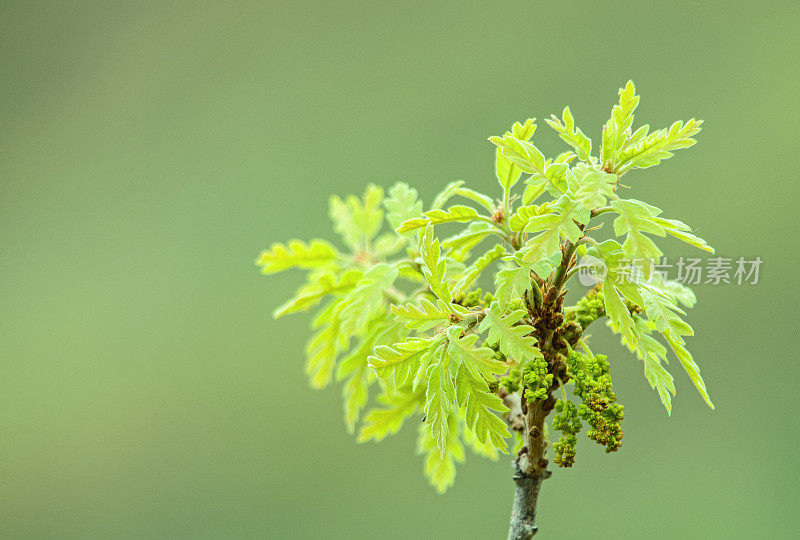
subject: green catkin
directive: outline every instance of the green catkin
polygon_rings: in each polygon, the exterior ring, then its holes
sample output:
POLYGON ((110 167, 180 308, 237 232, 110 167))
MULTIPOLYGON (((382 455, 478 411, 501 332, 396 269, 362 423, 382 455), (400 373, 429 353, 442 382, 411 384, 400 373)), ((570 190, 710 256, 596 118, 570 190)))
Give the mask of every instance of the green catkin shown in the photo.
POLYGON ((553 444, 554 454, 554 462, 561 467, 571 467, 574 463, 576 451, 577 435, 580 431, 582 427, 577 408, 573 403, 567 400, 557 400, 555 407, 556 413, 552 421, 553 429, 562 432, 562 436, 553 444))
POLYGON ((621 426, 621 422, 624 416, 624 407, 616 402, 616 396, 612 388, 612 380, 610 374, 610 365, 605 355, 590 356, 581 354, 575 351, 570 351, 566 360, 569 371, 575 384, 574 394, 580 397, 583 403, 578 407, 578 417, 586 422, 590 427, 587 436, 605 448, 607 453, 616 451, 621 447, 623 434, 621 426))
POLYGON ((575 309, 568 318, 568 320, 573 320, 579 324, 584 330, 593 322, 597 319, 603 317, 605 313, 604 297, 602 292, 598 289, 593 289, 575 305, 575 309))
POLYGON ((454 302, 461 304, 462 306, 470 308, 475 307, 488 307, 496 298, 490 293, 483 293, 482 289, 478 288, 467 293, 461 293, 454 298, 454 302))
POLYGON ((548 391, 553 381, 553 374, 548 373, 548 366, 547 362, 543 357, 539 357, 527 362, 523 367, 522 382, 525 389, 524 395, 526 400, 530 402, 537 400, 545 400, 548 396, 548 391))
POLYGON ((513 368, 504 376, 499 379, 498 384, 506 389, 509 393, 513 393, 518 391, 520 387, 522 379, 522 374, 519 368, 513 368))
MULTIPOLYGON (((569 322, 576 322, 584 330, 591 324, 598 319, 606 315, 604 295, 601 289, 594 288, 574 306, 574 310, 569 313, 565 320, 569 322)), ((624 302, 626 306, 631 314, 639 313, 643 310, 625 297, 624 302)))

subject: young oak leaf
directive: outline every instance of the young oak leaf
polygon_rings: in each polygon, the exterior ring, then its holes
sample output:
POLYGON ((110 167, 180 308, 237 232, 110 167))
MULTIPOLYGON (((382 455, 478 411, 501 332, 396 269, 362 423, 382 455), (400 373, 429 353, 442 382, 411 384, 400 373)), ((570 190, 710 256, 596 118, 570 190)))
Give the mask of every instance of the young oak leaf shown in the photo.
POLYGON ((393 285, 398 276, 398 271, 396 267, 385 263, 379 263, 368 270, 345 298, 346 303, 338 315, 342 330, 349 336, 355 335, 361 331, 372 317, 385 309, 385 291, 393 285))
POLYGON ((359 250, 380 231, 383 220, 383 211, 380 207, 383 200, 383 189, 371 183, 366 189, 361 199, 351 195, 344 200, 336 196, 332 196, 329 201, 329 215, 334 225, 334 229, 340 236, 348 247, 354 252, 359 250))
POLYGON ((489 218, 480 215, 474 208, 460 205, 455 205, 446 210, 435 209, 425 212, 421 218, 416 218, 405 221, 396 229, 398 233, 403 233, 431 225, 453 222, 465 222, 477 220, 489 220, 489 218))
POLYGON ((602 287, 605 309, 613 328, 622 334, 623 342, 631 349, 635 348, 638 338, 635 322, 628 307, 620 297, 620 293, 631 302, 640 307, 644 307, 644 301, 639 290, 639 283, 635 278, 638 276, 628 274, 630 267, 625 264, 627 260, 620 244, 613 240, 607 240, 597 246, 596 251, 602 259, 606 267, 607 272, 604 278, 602 287))
POLYGON ((383 260, 388 258, 402 250, 408 244, 407 239, 393 232, 379 235, 374 241, 371 246, 371 250, 374 257, 379 260, 383 260))
POLYGON ((494 211, 496 206, 492 198, 483 194, 468 188, 460 187, 456 190, 456 194, 460 196, 471 200, 479 204, 490 213, 494 211))
MULTIPOLYGON (((462 425, 462 439, 465 445, 472 448, 472 449, 477 455, 485 457, 493 461, 497 461, 499 457, 499 453, 490 439, 485 442, 480 442, 470 428, 464 423, 462 425)), ((464 417, 465 411, 462 407, 461 414, 462 418, 464 417)))
MULTIPOLYGON (((497 178, 500 184, 505 190, 509 190, 519 181, 522 171, 519 167, 505 156, 501 148, 497 148, 496 153, 495 168, 497 178)), ((522 141, 530 141, 536 130, 535 119, 530 118, 523 124, 517 122, 513 125, 511 131, 506 133, 522 141)))
POLYGON ((659 273, 654 273, 650 280, 646 284, 645 288, 656 293, 667 297, 675 304, 679 303, 688 308, 693 308, 697 301, 695 293, 687 286, 680 282, 666 279, 659 273))
POLYGON ((549 126, 559 133, 561 139, 571 146, 575 151, 579 159, 584 161, 588 160, 591 154, 592 142, 580 129, 575 127, 574 120, 569 107, 565 107, 562 114, 563 122, 556 116, 552 114, 551 119, 545 120, 549 126))
POLYGON ((366 189, 361 202, 352 196, 353 217, 354 223, 366 242, 375 237, 380 230, 382 225, 384 213, 381 207, 383 201, 384 193, 382 188, 373 184, 369 184, 366 189))
POLYGON ((700 375, 700 371, 691 354, 686 347, 682 336, 690 336, 694 334, 692 327, 679 317, 686 314, 666 295, 646 290, 643 293, 647 317, 667 341, 703 398, 710 408, 714 410, 714 406, 709 397, 705 383, 700 375))
POLYGON ((340 381, 345 380, 342 390, 346 425, 348 432, 353 433, 361 411, 367 402, 371 380, 374 376, 370 370, 367 359, 386 327, 380 317, 369 323, 367 332, 359 344, 345 359, 340 362, 336 371, 336 379, 340 381))
POLYGON ((440 299, 448 304, 452 301, 452 293, 446 278, 446 265, 445 258, 441 256, 441 251, 438 237, 434 239, 432 226, 427 226, 424 232, 421 249, 421 256, 424 263, 422 270, 424 276, 432 292, 440 299))
POLYGON ((691 227, 678 220, 654 217, 653 222, 659 225, 670 235, 695 247, 713 254, 715 252, 714 248, 707 244, 705 240, 690 233, 691 227))
POLYGON ((561 252, 557 251, 550 257, 545 257, 533 262, 524 262, 525 253, 521 251, 502 259, 509 262, 510 266, 499 271, 495 279, 496 291, 495 296, 502 305, 506 304, 513 298, 521 297, 524 291, 530 288, 530 272, 534 272, 543 279, 547 279, 553 267, 560 263, 561 252))
POLYGON ((505 423, 496 413, 503 414, 509 411, 500 397, 490 391, 487 384, 482 377, 476 377, 462 364, 458 369, 456 375, 456 389, 457 403, 465 409, 464 421, 479 442, 485 445, 490 444, 494 448, 504 453, 508 453, 506 439, 511 436, 505 423))
POLYGON ((633 168, 645 168, 657 165, 663 160, 672 157, 674 151, 691 147, 698 141, 691 137, 701 131, 702 120, 692 118, 685 123, 678 121, 672 124, 668 129, 664 128, 645 136, 646 130, 638 136, 635 144, 627 144, 621 149, 616 157, 614 171, 619 174, 623 174, 633 168))
POLYGON ((715 407, 709 396, 706 385, 700 373, 699 367, 695 362, 691 354, 686 348, 683 340, 670 334, 664 334, 665 338, 676 355, 690 378, 708 406, 713 410, 715 407))
POLYGON ((635 347, 638 339, 638 335, 635 328, 635 323, 628 308, 622 300, 613 281, 607 279, 603 281, 602 290, 604 298, 605 310, 612 324, 622 335, 625 343, 630 347, 635 347))
POLYGON ((603 164, 614 162, 618 152, 629 137, 631 128, 634 118, 634 112, 639 102, 639 97, 635 92, 635 84, 629 80, 624 89, 619 89, 619 104, 613 107, 611 117, 604 126, 602 132, 602 139, 601 160, 603 164))
POLYGON ((424 392, 420 390, 409 393, 400 392, 386 393, 378 397, 378 401, 384 407, 371 409, 367 414, 358 436, 358 442, 365 442, 371 440, 378 442, 387 436, 397 433, 401 428, 407 418, 415 414, 424 402, 424 392))
POLYGON ((405 341, 390 346, 386 345, 377 346, 367 360, 370 367, 374 370, 377 377, 381 379, 391 379, 395 387, 399 388, 406 384, 412 374, 416 375, 422 364, 422 358, 428 351, 432 350, 442 343, 442 338, 410 338, 405 341))
POLYGON ((456 284, 453 289, 453 294, 456 295, 465 292, 469 285, 493 262, 503 257, 506 253, 505 249, 502 245, 498 244, 479 258, 469 267, 465 271, 463 276, 456 284))
POLYGON ((438 299, 434 303, 426 298, 422 298, 418 304, 411 302, 400 306, 392 305, 391 310, 404 325, 408 328, 423 332, 430 329, 447 322, 452 313, 447 304, 438 299))
POLYGON ((515 359, 520 364, 527 360, 542 356, 541 351, 536 347, 537 339, 531 335, 534 330, 531 326, 519 323, 527 313, 524 309, 517 310, 504 314, 499 302, 495 300, 486 311, 486 315, 479 325, 479 332, 488 332, 486 340, 489 344, 499 343, 500 351, 504 353, 507 357, 515 359))
POLYGON ((540 205, 526 205, 520 206, 508 220, 509 228, 513 231, 517 232, 522 231, 531 219, 536 216, 552 214, 552 202, 547 202, 540 205))
POLYGON ((436 489, 437 493, 443 493, 453 485, 456 475, 456 463, 463 463, 465 459, 464 447, 459 438, 459 429, 461 425, 454 414, 448 418, 448 427, 443 449, 439 447, 439 441, 432 436, 426 424, 421 424, 418 429, 417 450, 417 455, 424 455, 424 475, 432 486, 436 489))
POLYGON ((566 188, 566 171, 568 167, 567 163, 552 162, 546 159, 540 150, 530 142, 519 139, 507 133, 503 137, 491 136, 489 140, 498 147, 506 158, 524 172, 532 174, 534 180, 546 180, 559 192, 564 192, 566 188))
POLYGON ((660 209, 637 200, 629 199, 617 199, 611 202, 612 208, 617 211, 619 215, 614 221, 614 231, 617 236, 627 235, 622 247, 623 252, 633 264, 641 264, 645 271, 645 277, 649 277, 652 270, 652 263, 661 257, 662 253, 652 239, 643 233, 653 234, 662 237, 666 235, 664 228, 654 219, 661 213, 660 209))
POLYGON ((535 118, 528 118, 524 123, 516 122, 513 125, 509 133, 519 140, 530 141, 536 132, 537 127, 535 118))
POLYGON ((548 183, 545 181, 526 181, 526 186, 522 200, 522 204, 527 206, 532 204, 542 195, 547 191, 548 183))
POLYGON ((608 199, 613 197, 617 185, 618 177, 612 174, 592 168, 583 164, 579 164, 567 172, 568 184, 576 186, 575 196, 585 208, 590 209, 598 208, 606 205, 608 199))
POLYGON ((333 224, 334 231, 338 234, 347 247, 353 252, 358 251, 361 247, 361 233, 354 219, 354 204, 358 202, 356 198, 348 198, 347 203, 335 194, 329 198, 329 216, 333 224))
POLYGON ((407 183, 397 182, 389 191, 389 197, 384 200, 383 204, 387 211, 386 218, 390 226, 394 229, 398 228, 403 222, 420 217, 423 211, 423 206, 422 202, 418 200, 418 194, 417 190, 409 187, 407 183))
POLYGON ((338 277, 330 273, 312 273, 309 277, 309 282, 298 290, 295 295, 274 311, 273 315, 276 319, 288 314, 304 311, 317 304, 327 295, 333 295, 347 292, 354 288, 362 278, 363 274, 360 270, 351 269, 346 271, 338 277))
POLYGON ((552 213, 534 216, 529 219, 523 230, 529 233, 538 233, 537 235, 529 239, 523 247, 524 259, 527 263, 540 259, 559 249, 561 235, 574 243, 581 237, 582 231, 577 224, 586 224, 590 217, 590 212, 580 202, 565 194, 551 207, 552 213))
POLYGON ((671 416, 671 399, 676 393, 673 376, 668 372, 662 363, 662 359, 666 362, 666 349, 651 336, 644 334, 640 336, 639 345, 637 348, 637 355, 643 360, 645 377, 652 389, 656 390, 662 403, 667 411, 668 416, 671 416), (659 348, 659 352, 653 352, 655 345, 659 348))
POLYGON ((493 212, 495 207, 494 201, 488 196, 468 188, 464 187, 465 181, 461 180, 457 180, 448 184, 434 199, 431 209, 436 210, 441 209, 453 196, 460 196, 471 200, 478 203, 490 212, 493 212))
POLYGON ((498 272, 495 278, 495 282, 496 288, 495 297, 505 304, 515 297, 521 295, 522 291, 526 290, 529 286, 529 280, 530 266, 523 263, 520 258, 519 264, 515 264, 498 272))
POLYGON ((306 358, 305 371, 309 378, 311 386, 318 389, 324 388, 331 380, 335 366, 336 359, 341 351, 347 347, 349 339, 341 328, 341 319, 338 315, 346 304, 346 298, 339 298, 332 302, 314 318, 312 327, 318 329, 306 343, 306 358))
POLYGON ((436 348, 426 369, 427 385, 425 407, 425 421, 430 427, 430 432, 440 450, 440 456, 444 457, 447 447, 447 441, 450 430, 448 421, 455 403, 455 387, 453 383, 451 371, 452 365, 451 357, 447 352, 447 343, 443 343, 436 348))
POLYGON ((476 377, 484 376, 488 378, 504 372, 508 369, 508 365, 495 357, 493 350, 485 346, 478 347, 474 345, 479 337, 475 334, 460 335, 463 330, 460 326, 451 326, 446 331, 448 346, 447 353, 460 365, 464 365, 476 377))
POLYGON ((662 403, 667 411, 668 416, 671 415, 671 399, 676 392, 672 375, 667 371, 662 362, 667 363, 667 349, 651 335, 652 330, 646 320, 637 315, 635 321, 638 338, 635 349, 636 356, 643 361, 644 375, 651 388, 656 390, 662 403))
POLYGON ((443 190, 437 194, 432 203, 431 209, 437 210, 442 208, 450 199, 456 195, 458 191, 465 183, 463 180, 458 180, 448 183, 443 190))
POLYGON ((336 249, 327 241, 316 239, 307 244, 299 240, 290 240, 288 244, 274 243, 271 248, 262 252, 255 263, 261 267, 262 274, 273 274, 291 268, 302 268, 306 269, 320 267, 335 261, 339 255, 336 249))
POLYGON ((681 336, 685 335, 690 336, 694 335, 692 327, 679 316, 687 314, 671 301, 671 299, 664 295, 652 292, 649 290, 643 290, 642 294, 644 301, 644 305, 647 318, 655 324, 655 329, 664 334, 669 333, 674 336, 681 336))
POLYGON ((463 252, 468 252, 479 243, 490 235, 498 232, 497 228, 490 224, 485 222, 473 222, 464 230, 453 236, 449 237, 442 241, 441 246, 444 249, 463 252))

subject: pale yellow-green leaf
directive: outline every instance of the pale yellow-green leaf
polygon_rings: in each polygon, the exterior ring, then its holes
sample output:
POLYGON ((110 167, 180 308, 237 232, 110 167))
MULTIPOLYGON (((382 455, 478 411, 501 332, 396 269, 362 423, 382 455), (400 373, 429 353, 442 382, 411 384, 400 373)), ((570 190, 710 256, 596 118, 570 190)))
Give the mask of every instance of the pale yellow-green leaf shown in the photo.
POLYGON ((504 256, 506 251, 502 245, 498 244, 491 249, 473 263, 465 272, 463 277, 457 282, 453 289, 453 294, 457 295, 466 291, 470 284, 479 277, 482 272, 493 262, 504 256))
POLYGON ((680 221, 672 219, 667 219, 659 217, 654 217, 653 221, 664 229, 670 235, 695 247, 713 254, 715 251, 705 240, 691 233, 691 227, 680 221))
POLYGON ((447 351, 446 343, 437 347, 426 369, 427 384, 425 408, 425 422, 430 426, 430 432, 440 451, 440 456, 444 457, 447 451, 447 444, 449 432, 449 418, 455 403, 455 389, 452 378, 451 367, 451 358, 447 351))
POLYGON ((408 340, 390 346, 384 345, 377 346, 368 358, 368 365, 374 369, 377 376, 382 379, 392 377, 395 387, 401 387, 408 381, 410 376, 415 375, 420 366, 421 359, 424 353, 430 348, 438 346, 442 340, 432 339, 409 338, 408 340))
POLYGON ((531 334, 535 331, 532 326, 519 322, 527 315, 527 311, 522 309, 504 313, 499 301, 495 301, 486 309, 484 318, 481 322, 479 332, 488 332, 486 342, 490 344, 499 343, 499 348, 508 358, 512 358, 521 364, 527 360, 543 356, 541 352, 536 346, 538 340, 531 334))
POLYGON ((575 181, 578 186, 575 195, 584 207, 590 209, 595 209, 606 205, 608 199, 612 197, 616 188, 618 177, 615 175, 589 167, 582 167, 579 165, 570 170, 567 174, 568 182, 575 181))
POLYGON ((339 275, 338 280, 336 275, 330 273, 314 274, 310 275, 310 282, 299 289, 294 296, 274 311, 274 317, 278 318, 288 314, 306 310, 315 305, 323 298, 328 295, 344 293, 350 291, 359 282, 363 275, 360 270, 350 269, 339 275))
POLYGON ((397 433, 401 428, 405 420, 417 412, 424 402, 424 391, 405 393, 400 392, 380 396, 378 400, 382 407, 369 410, 365 418, 358 437, 358 442, 365 442, 371 440, 378 442, 387 436, 397 433))
POLYGON ((555 130, 559 133, 561 139, 574 148, 578 158, 585 161, 589 159, 592 145, 591 141, 580 129, 575 127, 574 120, 569 107, 565 107, 562 114, 563 122, 556 116, 552 114, 551 119, 545 121, 555 130))
POLYGON ((482 377, 475 377, 463 363, 457 370, 456 379, 456 394, 459 405, 465 409, 464 421, 479 442, 483 444, 489 444, 497 450, 508 454, 506 438, 511 438, 505 422, 497 415, 507 413, 508 409, 500 398, 489 390, 488 386, 482 377))
POLYGON ((448 343, 447 353, 461 365, 465 366, 476 377, 483 376, 488 378, 495 374, 505 373, 509 366, 495 357, 493 350, 485 346, 475 346, 478 336, 474 334, 461 335, 463 329, 458 326, 450 326, 446 332, 448 343))
POLYGON ((635 167, 640 168, 647 168, 658 164, 663 160, 671 157, 674 151, 691 147, 697 142, 692 136, 698 133, 701 129, 702 121, 693 118, 684 123, 679 121, 672 124, 669 129, 665 128, 651 133, 646 136, 640 138, 636 144, 628 144, 623 147, 615 158, 615 172, 622 174, 635 167))
POLYGON ((713 403, 710 399, 705 383, 700 375, 700 371, 691 354, 679 338, 665 333, 665 338, 680 361, 685 370, 708 406, 713 410, 715 408, 713 403))
POLYGON ((443 451, 437 444, 437 440, 433 437, 425 424, 421 424, 418 429, 417 453, 424 456, 424 475, 432 486, 436 489, 437 493, 443 493, 454 484, 456 473, 456 463, 463 463, 465 459, 464 447, 459 438, 460 424, 457 420, 456 415, 452 415, 448 420, 448 429, 443 451))
POLYGON ((418 200, 418 195, 417 190, 409 187, 407 183, 397 182, 389 191, 389 197, 382 202, 387 211, 386 218, 392 229, 396 229, 402 223, 410 219, 421 217, 423 209, 422 202, 418 200))
POLYGON ((606 313, 611 321, 622 334, 628 345, 634 347, 637 341, 637 336, 635 332, 635 325, 633 320, 627 307, 620 297, 613 283, 609 280, 605 280, 602 285, 602 289, 604 297, 606 313))
POLYGON ((271 248, 262 252, 255 263, 261 267, 262 274, 271 274, 291 268, 316 268, 330 263, 336 260, 338 253, 331 244, 323 240, 312 240, 309 245, 299 240, 290 240, 288 244, 274 243, 271 248))
POLYGON ((446 303, 452 302, 452 293, 446 277, 446 266, 445 257, 442 257, 438 238, 433 238, 433 227, 428 226, 425 231, 423 238, 421 249, 421 254, 424 264, 422 270, 424 276, 432 292, 440 299, 446 303))
POLYGON ((629 136, 634 118, 634 112, 638 105, 640 97, 636 95, 634 83, 629 80, 624 88, 619 90, 619 104, 613 107, 611 117, 603 127, 602 135, 601 163, 613 162, 629 136))
POLYGON ((410 302, 403 305, 392 305, 391 310, 406 327, 417 330, 417 332, 423 332, 439 325, 447 322, 451 313, 446 304, 437 298, 435 303, 423 297, 418 303, 410 302))
POLYGON ((416 218, 403 222, 397 229, 398 234, 410 231, 430 225, 434 225, 451 222, 465 222, 475 220, 481 217, 475 209, 467 206, 456 205, 451 207, 447 210, 431 210, 424 213, 422 218, 416 218))

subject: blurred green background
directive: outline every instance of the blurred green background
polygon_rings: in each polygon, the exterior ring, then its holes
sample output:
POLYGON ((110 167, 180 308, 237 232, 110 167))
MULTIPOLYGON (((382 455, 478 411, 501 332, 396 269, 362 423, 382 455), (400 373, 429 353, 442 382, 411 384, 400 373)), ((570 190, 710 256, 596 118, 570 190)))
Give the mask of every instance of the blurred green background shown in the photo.
MULTIPOLYGON (((544 486, 539 515, 545 538, 794 538, 799 524, 797 381, 800 371, 791 345, 797 314, 795 208, 798 200, 797 149, 800 7, 796 1, 546 2, 5 2, 0 3, 0 247, 0 513, 2 538, 504 538, 512 493, 509 464, 469 456, 451 492, 440 497, 424 482, 411 428, 382 444, 357 445, 344 429, 338 387, 313 393, 301 373, 308 317, 271 320, 271 312, 299 283, 299 275, 260 276, 252 261, 272 240, 331 236, 327 220, 327 194, 361 192, 365 183, 411 182, 428 201, 446 182, 463 177, 476 189, 494 191, 492 146, 485 139, 532 115, 541 119, 569 104, 583 130, 596 139, 621 86, 631 77, 643 97, 636 120, 656 127, 693 116, 707 120, 698 145, 653 169, 628 175, 631 193, 694 225, 724 256, 763 257, 758 286, 699 286, 700 302, 690 315, 698 336, 690 341, 718 410, 707 410, 676 362, 672 367, 679 388, 670 420, 641 375, 641 365, 603 331, 595 332, 596 348, 612 355, 619 396, 626 407, 625 446, 613 456, 584 441, 574 470, 558 471, 544 486)), ((544 125, 536 139, 551 155, 564 147, 544 125)), ((668 241, 668 254, 695 255, 668 241)))

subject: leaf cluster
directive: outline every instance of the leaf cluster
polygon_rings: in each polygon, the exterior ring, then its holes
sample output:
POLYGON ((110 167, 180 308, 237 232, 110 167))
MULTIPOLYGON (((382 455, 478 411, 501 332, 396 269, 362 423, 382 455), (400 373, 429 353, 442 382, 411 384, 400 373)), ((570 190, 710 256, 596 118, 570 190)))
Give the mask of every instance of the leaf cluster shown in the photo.
POLYGON ((596 320, 603 319, 643 363, 645 377, 669 413, 676 386, 667 368, 669 347, 708 404, 714 407, 684 338, 694 335, 683 310, 694 305, 694 294, 680 284, 663 281, 652 268, 662 253, 656 241, 669 236, 707 251, 714 251, 683 222, 663 217, 660 209, 642 201, 620 196, 621 177, 635 170, 651 167, 694 144, 702 122, 693 119, 652 131, 646 125, 633 130, 634 113, 640 100, 631 81, 621 91, 596 148, 568 109, 546 121, 569 149, 548 159, 535 143, 536 119, 516 123, 504 134, 488 138, 495 146, 495 173, 500 187, 494 197, 468 188, 462 180, 449 183, 426 208, 413 187, 399 182, 387 191, 370 184, 361 197, 330 198, 329 214, 340 245, 324 239, 273 244, 256 260, 265 275, 294 268, 306 270, 306 281, 275 313, 276 317, 314 309, 305 368, 312 386, 322 389, 335 379, 342 382, 345 424, 362 441, 378 441, 399 431, 410 417, 420 422, 417 451, 425 456, 424 473, 440 492, 450 486, 467 447, 490 459, 509 451, 508 393, 519 393, 524 404, 547 399, 571 378, 582 404, 578 408, 567 399, 557 402, 554 427, 564 435, 555 448, 557 463, 571 466, 581 419, 590 425, 589 436, 612 452, 620 447, 622 411, 610 387, 609 364, 603 355, 579 354, 572 349, 579 343, 587 349, 585 331, 596 320), (602 282, 574 306, 563 306, 565 287, 574 274, 578 255, 592 255, 609 269, 602 282), (605 215, 611 215, 614 237, 601 241, 593 236, 605 215))

